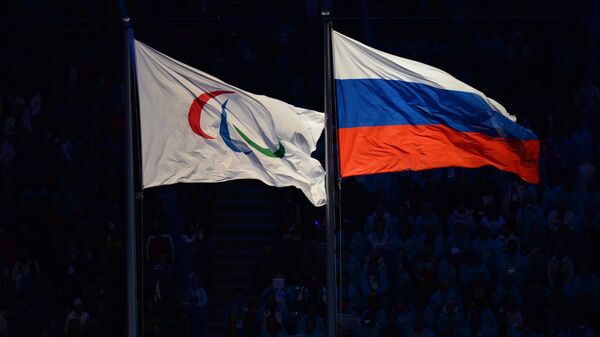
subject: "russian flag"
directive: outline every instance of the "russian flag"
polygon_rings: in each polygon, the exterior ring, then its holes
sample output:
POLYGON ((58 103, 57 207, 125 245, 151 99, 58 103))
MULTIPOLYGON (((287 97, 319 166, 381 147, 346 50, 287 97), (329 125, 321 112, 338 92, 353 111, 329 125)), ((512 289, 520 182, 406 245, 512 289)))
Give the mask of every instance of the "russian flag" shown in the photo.
POLYGON ((538 163, 541 144, 533 132, 517 124, 515 117, 508 114, 504 107, 492 99, 441 70, 421 63, 392 55, 372 48, 337 32, 332 31, 333 61, 337 101, 339 136, 340 171, 341 177, 408 170, 420 170, 445 167, 463 167, 472 168, 491 165, 499 169, 517 174, 524 180, 531 183, 539 183, 538 163))

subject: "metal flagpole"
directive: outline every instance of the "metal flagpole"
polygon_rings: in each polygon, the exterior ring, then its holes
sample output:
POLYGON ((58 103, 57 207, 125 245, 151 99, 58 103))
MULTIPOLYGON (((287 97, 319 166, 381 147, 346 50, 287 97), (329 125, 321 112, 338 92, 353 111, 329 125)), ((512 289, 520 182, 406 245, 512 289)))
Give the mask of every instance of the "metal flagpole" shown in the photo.
POLYGON ((335 187, 336 182, 335 173, 335 159, 333 146, 334 134, 333 101, 332 92, 333 94, 332 80, 333 76, 332 69, 331 36, 331 22, 328 11, 322 12, 323 19, 324 39, 324 109, 326 121, 325 138, 325 154, 327 201, 326 210, 327 256, 327 282, 326 286, 327 292, 327 337, 336 337, 336 288, 335 261, 336 257, 335 248, 335 206, 336 208, 335 187))
POLYGON ((132 97, 132 52, 131 48, 133 39, 133 31, 131 25, 130 18, 128 14, 123 0, 119 1, 124 29, 124 51, 125 73, 125 96, 126 104, 125 109, 127 127, 126 130, 126 190, 127 222, 126 234, 127 234, 126 256, 127 262, 127 303, 128 337, 138 337, 137 284, 136 241, 135 218, 135 201, 134 158, 134 135, 132 97))

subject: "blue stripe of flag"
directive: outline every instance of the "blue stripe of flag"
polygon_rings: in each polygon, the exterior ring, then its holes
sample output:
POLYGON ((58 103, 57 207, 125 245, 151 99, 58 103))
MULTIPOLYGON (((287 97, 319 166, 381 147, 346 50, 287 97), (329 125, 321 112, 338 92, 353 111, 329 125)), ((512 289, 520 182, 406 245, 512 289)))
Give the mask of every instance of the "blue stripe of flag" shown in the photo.
POLYGON ((462 132, 476 132, 493 137, 497 137, 527 140, 538 139, 533 132, 519 125, 493 109, 483 98, 476 94, 467 92, 447 90, 433 87, 425 84, 395 80, 373 79, 336 79, 339 127, 345 128, 395 125, 436 125, 441 124, 462 132))

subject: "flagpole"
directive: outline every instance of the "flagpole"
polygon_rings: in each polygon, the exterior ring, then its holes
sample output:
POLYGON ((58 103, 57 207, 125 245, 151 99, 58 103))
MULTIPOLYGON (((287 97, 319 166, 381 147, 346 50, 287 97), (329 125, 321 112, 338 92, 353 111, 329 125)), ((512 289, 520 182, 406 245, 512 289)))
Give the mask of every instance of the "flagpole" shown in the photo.
POLYGON ((127 305, 128 337, 138 337, 138 332, 137 287, 137 276, 135 216, 135 196, 134 163, 134 133, 133 118, 132 95, 132 52, 131 48, 133 37, 133 32, 129 16, 124 1, 120 0, 119 2, 124 30, 124 52, 125 74, 125 94, 126 134, 126 191, 127 225, 126 231, 127 241, 126 249, 127 287, 127 305))
POLYGON ((327 243, 326 247, 327 253, 326 259, 327 271, 327 280, 326 284, 327 294, 327 337, 336 337, 336 295, 335 254, 335 208, 337 204, 335 196, 335 186, 336 182, 335 173, 335 159, 333 145, 334 137, 333 94, 332 80, 333 76, 332 67, 331 36, 331 21, 329 15, 330 11, 322 11, 323 18, 324 48, 324 109, 326 121, 325 138, 325 154, 327 202, 326 209, 326 233, 327 243))

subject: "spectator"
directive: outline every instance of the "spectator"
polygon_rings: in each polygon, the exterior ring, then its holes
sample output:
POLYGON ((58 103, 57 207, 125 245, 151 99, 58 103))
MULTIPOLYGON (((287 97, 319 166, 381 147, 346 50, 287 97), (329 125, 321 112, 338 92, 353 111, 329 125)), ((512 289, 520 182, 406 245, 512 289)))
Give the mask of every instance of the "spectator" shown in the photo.
POLYGON ((158 265, 153 267, 152 281, 146 290, 146 297, 160 310, 162 314, 165 314, 172 310, 175 303, 175 292, 172 275, 169 274, 168 271, 163 269, 158 265))
POLYGON ((360 282, 361 290, 364 296, 371 297, 378 297, 384 299, 387 294, 388 288, 389 287, 388 280, 386 274, 378 269, 376 261, 372 260, 368 263, 367 269, 362 274, 360 282))
POLYGON ((257 291, 261 291, 268 285, 269 285, 272 279, 275 274, 279 269, 279 261, 274 251, 270 245, 265 245, 263 249, 263 255, 257 260, 254 273, 255 277, 255 288, 257 291))
POLYGON ((397 244, 394 236, 395 235, 385 229, 385 224, 383 220, 378 218, 374 223, 372 232, 367 236, 367 240, 369 244, 369 249, 376 249, 381 250, 384 254, 388 254, 392 252, 396 248, 397 244))
POLYGON ((403 334, 401 326, 398 323, 396 319, 396 315, 394 311, 389 311, 388 316, 385 327, 380 332, 379 336, 384 337, 391 337, 402 336, 403 334))
POLYGON ((436 228, 435 224, 431 223, 425 224, 425 226, 421 235, 419 239, 421 249, 426 246, 428 250, 432 251, 435 257, 438 258, 440 257, 448 250, 446 237, 443 236, 436 228))
POLYGON ((535 247, 543 233, 543 226, 544 220, 543 215, 543 211, 539 206, 535 205, 535 191, 529 190, 524 195, 523 205, 517 209, 515 217, 515 222, 519 231, 518 235, 523 240, 522 243, 526 251, 530 251, 535 247))
MULTIPOLYGON (((509 337, 514 337, 518 336, 518 331, 515 327, 515 325, 510 323, 509 318, 509 313, 508 313, 504 311, 500 311, 497 316, 498 324, 498 336, 509 337)), ((518 319, 517 321, 514 323, 518 323, 518 319)))
POLYGON ((415 266, 414 274, 415 284, 414 288, 415 292, 415 300, 418 306, 424 306, 431 296, 431 292, 435 289, 436 281, 436 263, 434 258, 429 249, 423 249, 417 259, 415 266))
POLYGON ((509 295, 505 297, 504 304, 500 309, 499 312, 501 316, 506 316, 507 324, 516 330, 520 328, 523 323, 523 318, 520 311, 517 306, 515 300, 514 296, 509 295))
POLYGON ((518 237, 517 238, 512 229, 509 225, 502 225, 499 236, 495 240, 494 245, 495 255, 498 256, 506 252, 507 244, 509 241, 513 241, 516 245, 519 252, 520 250, 520 243, 518 237))
POLYGON ((471 251, 467 254, 466 263, 461 266, 460 273, 461 288, 465 289, 473 285, 476 279, 480 278, 483 282, 488 283, 490 279, 490 272, 486 264, 482 263, 478 255, 475 252, 471 251))
POLYGON ((498 236, 500 229, 507 223, 504 217, 498 214, 498 212, 494 206, 488 206, 487 209, 486 214, 481 220, 481 226, 487 227, 489 232, 492 238, 498 236))
POLYGON ((302 219, 301 214, 300 207, 300 203, 294 199, 292 194, 288 193, 286 197, 286 203, 282 218, 283 220, 283 234, 282 239, 300 239, 302 219))
POLYGON ((318 275, 315 274, 310 276, 307 286, 302 289, 299 296, 298 300, 300 304, 306 309, 315 306, 321 312, 325 311, 324 310, 327 298, 327 290, 321 283, 318 275))
POLYGON ((399 234, 400 228, 405 227, 409 228, 412 233, 412 229, 414 226, 414 218, 410 215, 408 204, 410 203, 406 200, 402 200, 397 203, 394 227, 397 233, 399 234))
POLYGON ((151 263, 156 263, 160 260, 165 261, 173 261, 175 257, 174 253, 174 249, 173 242, 171 235, 165 232, 164 231, 159 220, 156 217, 153 221, 153 234, 149 236, 146 241, 146 256, 147 260, 151 263))
POLYGON ((563 173, 558 171, 554 171, 548 184, 544 189, 542 197, 542 203, 544 207, 545 212, 556 209, 560 204, 564 206, 567 201, 567 193, 563 186, 563 182, 562 177, 563 173))
POLYGON ((365 311, 362 316, 363 322, 357 333, 357 337, 365 337, 378 336, 381 331, 387 322, 387 316, 384 310, 380 309, 380 303, 377 297, 372 297, 369 299, 369 303, 365 311))
POLYGON ((314 304, 308 307, 307 314, 300 319, 297 326, 297 330, 299 334, 312 334, 316 336, 323 336, 325 332, 325 326, 324 319, 317 314, 317 308, 314 304))
POLYGON ((480 256, 483 262, 492 267, 496 259, 496 250, 494 246, 494 243, 489 234, 490 233, 489 228, 480 225, 477 229, 475 237, 472 243, 472 247, 478 256, 480 256))
POLYGON ((397 326, 399 326, 401 330, 400 333, 403 336, 408 336, 410 331, 413 329, 415 322, 417 314, 417 309, 410 305, 409 301, 403 300, 399 300, 396 305, 395 309, 393 312, 397 314, 395 318, 397 326))
POLYGON ((347 276, 351 282, 358 282, 361 272, 361 267, 360 263, 357 258, 351 255, 350 250, 346 247, 342 247, 341 252, 341 269, 347 276))
POLYGON ((412 291, 412 277, 407 269, 399 253, 397 260, 395 275, 392 279, 393 280, 391 284, 390 289, 392 292, 393 299, 397 300, 408 299, 412 291))
MULTIPOLYGON (((11 141, 8 136, 3 136, 0 144, 0 162, 5 170, 11 167, 15 158, 16 154, 16 149, 11 141)), ((6 125, 5 128, 6 130, 6 125)))
POLYGON ((353 282, 352 282, 350 278, 346 272, 342 272, 341 276, 340 285, 338 291, 337 298, 343 298, 347 300, 353 310, 358 310, 361 308, 361 304, 362 300, 360 291, 358 286, 353 282))
POLYGON ((303 304, 303 297, 302 293, 305 286, 304 282, 301 277, 299 271, 293 272, 290 281, 286 280, 287 284, 286 286, 285 301, 287 306, 290 313, 291 318, 295 320, 299 319, 304 309, 303 304))
POLYGON ((303 334, 306 337, 322 337, 323 333, 319 331, 316 327, 315 319, 311 318, 307 318, 306 323, 306 327, 304 330, 300 330, 299 333, 303 334))
POLYGON ((562 202, 558 204, 557 208, 549 213, 547 218, 548 228, 555 233, 563 226, 569 229, 569 230, 573 230, 575 225, 575 217, 574 213, 568 210, 565 203, 562 202))
POLYGON ((361 320, 357 313, 351 308, 350 303, 347 299, 343 298, 341 300, 342 305, 341 306, 340 323, 339 330, 342 336, 348 337, 352 336, 356 336, 358 330, 361 324, 361 320))
POLYGON ((582 337, 595 337, 598 335, 590 328, 583 324, 578 324, 573 327, 567 330, 563 331, 560 332, 558 336, 563 337, 575 337, 573 336, 582 337))
POLYGON ((519 287, 523 284, 528 265, 527 259, 520 254, 517 250, 517 242, 513 240, 506 243, 506 252, 498 256, 495 263, 495 269, 498 281, 504 280, 509 274, 514 280, 519 287))
POLYGON ((245 298, 244 293, 242 289, 236 289, 234 292, 234 298, 229 304, 226 312, 225 325, 226 337, 247 337, 251 336, 253 329, 252 320, 251 322, 252 312, 250 306, 245 298))
POLYGON ((485 337, 492 337, 497 336, 497 330, 496 332, 495 322, 487 322, 482 319, 482 314, 479 310, 475 309, 468 314, 467 321, 462 330, 461 335, 468 337, 478 336, 485 337))
POLYGON ((275 332, 279 333, 282 325, 284 324, 287 319, 287 310, 284 303, 278 302, 277 303, 275 293, 271 292, 267 296, 265 304, 259 307, 256 314, 256 320, 255 324, 263 330, 261 331, 265 331, 269 319, 274 319, 280 324, 279 328, 272 324, 268 328, 269 333, 275 332))
POLYGON ((320 252, 318 242, 312 241, 308 243, 304 253, 300 258, 299 264, 298 268, 303 278, 307 279, 314 275, 319 275, 323 276, 325 268, 325 262, 319 257, 323 256, 320 252))
POLYGON ((573 276, 573 265, 571 260, 565 253, 564 249, 561 245, 557 245, 555 249, 555 253, 548 260, 547 273, 550 284, 554 284, 557 280, 558 276, 563 282, 569 283, 573 276))
POLYGON ((514 279, 511 275, 507 275, 503 282, 499 283, 494 292, 492 296, 492 302, 496 307, 500 307, 506 300, 506 298, 510 296, 515 303, 519 305, 522 303, 521 296, 521 292, 519 288, 514 284, 514 279))
POLYGON ((196 324, 195 319, 197 319, 194 310, 195 304, 190 289, 185 289, 183 292, 181 301, 180 306, 180 315, 181 321, 179 324, 180 334, 184 336, 194 336, 199 333, 196 329, 196 324))
POLYGON ((471 249, 472 240, 469 232, 464 224, 458 223, 454 228, 454 232, 450 232, 447 238, 446 247, 455 247, 464 251, 471 249))
POLYGON ((363 233, 368 236, 373 230, 376 222, 380 222, 383 226, 385 231, 388 232, 392 231, 392 225, 395 221, 390 214, 386 212, 383 204, 378 204, 375 211, 370 215, 367 218, 364 225, 363 233))
POLYGON ((456 226, 460 224, 467 230, 472 231, 475 225, 474 212, 472 209, 467 208, 464 201, 459 201, 456 209, 452 213, 448 219, 447 224, 448 229, 450 233, 456 232, 455 231, 456 226))
POLYGON ((387 275, 388 269, 387 264, 379 249, 373 249, 370 253, 365 259, 365 261, 363 267, 361 271, 361 274, 366 270, 368 269, 368 265, 373 261, 376 265, 378 270, 383 273, 387 275))
POLYGON ((447 299, 440 311, 437 318, 437 322, 438 328, 442 331, 449 326, 452 328, 452 331, 456 331, 463 326, 464 317, 461 311, 456 302, 452 299, 447 299))
POLYGON ((261 330, 260 337, 280 337, 287 336, 287 333, 283 330, 282 325, 278 318, 272 315, 265 318, 265 325, 261 330))
POLYGON ((87 312, 83 310, 83 303, 81 299, 75 298, 73 301, 73 310, 67 314, 65 321, 66 323, 65 328, 65 332, 69 335, 73 335, 85 328, 85 327, 90 320, 90 316, 87 312))
POLYGON ((287 303, 287 298, 288 299, 287 295, 289 287, 285 285, 285 278, 283 274, 278 272, 274 276, 271 284, 267 286, 261 295, 261 300, 265 300, 270 293, 274 293, 276 297, 276 301, 280 303, 287 303), (283 281, 283 285, 279 282, 277 281, 283 281))
POLYGON ((461 250, 457 247, 450 248, 450 253, 447 258, 442 260, 438 265, 438 269, 437 273, 438 277, 438 280, 447 280, 451 288, 458 289, 461 282, 461 270, 465 267, 463 266, 461 250))
POLYGON ((8 324, 5 317, 6 315, 6 311, 7 310, 3 309, 1 310, 0 311, 0 336, 3 337, 7 337, 8 335, 8 324))
POLYGON ((430 327, 425 324, 425 320, 421 317, 419 317, 415 322, 414 326, 411 330, 408 336, 413 337, 435 337, 435 333, 434 332, 430 327))
POLYGON ((206 290, 202 286, 200 279, 197 275, 193 275, 191 282, 191 286, 186 290, 190 293, 192 301, 191 311, 192 333, 191 335, 196 336, 204 336, 204 320, 205 310, 207 303, 207 297, 206 290))
POLYGON ((343 223, 341 232, 339 232, 339 237, 340 243, 342 247, 346 247, 348 251, 352 253, 359 260, 363 258, 365 253, 364 246, 365 248, 365 240, 362 234, 355 228, 355 224, 352 220, 348 220, 343 223))
POLYGON ((444 303, 451 301, 456 304, 456 303, 460 303, 460 298, 458 294, 455 290, 450 287, 450 283, 448 279, 441 279, 439 282, 439 288, 431 296, 429 300, 428 305, 434 312, 441 310, 444 303))
POLYGON ((190 222, 187 228, 187 232, 181 235, 181 240, 183 241, 185 249, 189 254, 193 249, 192 247, 196 241, 197 240, 202 240, 202 237, 198 234, 200 234, 199 229, 194 225, 195 224, 190 222))
POLYGON ((581 274, 577 275, 573 278, 573 288, 576 293, 581 295, 584 297, 593 299, 594 303, 600 303, 597 299, 600 299, 600 278, 597 274, 592 272, 592 267, 590 261, 584 261, 581 272, 581 274))
POLYGON ((431 231, 437 232, 439 233, 441 229, 441 220, 437 215, 433 213, 433 207, 431 202, 427 201, 421 205, 421 213, 415 220, 415 231, 419 234, 424 233, 427 228, 431 231))
POLYGON ((544 288, 540 279, 532 279, 531 281, 524 291, 523 302, 523 311, 524 323, 529 330, 540 334, 544 324, 545 299, 544 288))
POLYGON ((413 235, 411 225, 407 223, 400 223, 398 226, 399 237, 397 238, 398 248, 411 263, 415 259, 419 249, 419 240, 413 235))

